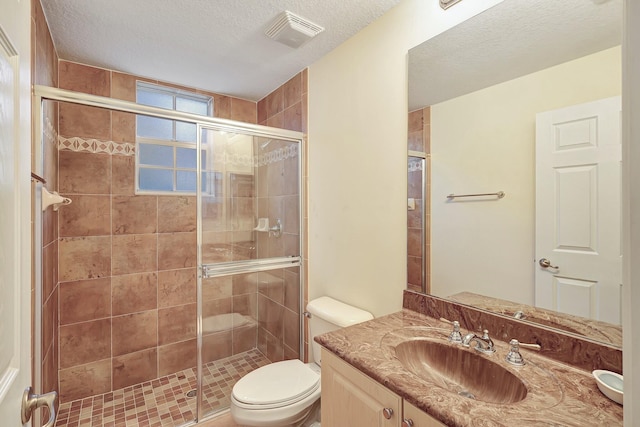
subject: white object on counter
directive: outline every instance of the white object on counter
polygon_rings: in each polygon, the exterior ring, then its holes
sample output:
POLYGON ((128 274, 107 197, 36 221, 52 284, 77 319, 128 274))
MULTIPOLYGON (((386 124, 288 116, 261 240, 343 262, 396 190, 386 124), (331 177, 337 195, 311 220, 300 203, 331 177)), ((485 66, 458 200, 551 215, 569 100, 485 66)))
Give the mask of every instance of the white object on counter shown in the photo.
POLYGON ((594 370, 592 373, 596 380, 598 387, 603 394, 613 401, 622 405, 623 403, 623 376, 614 372, 603 370, 594 370))

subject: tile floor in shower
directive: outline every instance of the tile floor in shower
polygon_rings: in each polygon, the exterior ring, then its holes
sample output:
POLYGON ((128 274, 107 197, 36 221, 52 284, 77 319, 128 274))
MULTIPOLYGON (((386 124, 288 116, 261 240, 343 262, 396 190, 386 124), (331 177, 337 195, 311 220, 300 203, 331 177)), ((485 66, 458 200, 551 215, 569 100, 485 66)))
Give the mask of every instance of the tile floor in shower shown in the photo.
MULTIPOLYGON (((108 393, 61 404, 55 427, 138 427, 179 426, 196 418, 196 397, 188 397, 187 393, 196 388, 196 368, 191 368, 171 375, 108 393)), ((232 387, 241 377, 259 367, 271 362, 255 349, 250 351, 206 364, 203 370, 203 402, 204 414, 223 409, 229 406, 232 387)))

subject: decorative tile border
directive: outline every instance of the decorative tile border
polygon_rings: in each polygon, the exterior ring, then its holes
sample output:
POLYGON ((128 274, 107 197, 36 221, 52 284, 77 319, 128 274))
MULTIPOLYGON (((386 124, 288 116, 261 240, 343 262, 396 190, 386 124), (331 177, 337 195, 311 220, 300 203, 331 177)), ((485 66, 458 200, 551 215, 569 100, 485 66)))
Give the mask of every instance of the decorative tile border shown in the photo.
POLYGON ((294 158, 298 156, 298 144, 294 143, 287 146, 279 148, 260 154, 253 155, 253 156, 235 153, 229 153, 225 152, 220 155, 221 162, 225 164, 233 164, 241 166, 256 168, 283 161, 290 158, 294 158))
POLYGON ((294 143, 289 145, 282 148, 275 149, 266 153, 254 156, 254 167, 259 167, 282 161, 286 159, 297 157, 298 153, 298 144, 294 143))
POLYGON ((408 164, 408 172, 412 172, 421 171, 423 168, 422 164, 423 164, 422 160, 417 160, 419 161, 410 161, 408 164))
POLYGON ((50 143, 55 145, 57 143, 59 136, 57 131, 53 125, 48 117, 46 117, 45 120, 43 133, 44 135, 44 139, 45 143, 50 143))
MULTIPOLYGON (((96 139, 86 139, 79 137, 75 137, 67 138, 59 136, 51 124, 47 121, 47 128, 45 131, 45 137, 49 140, 54 140, 57 136, 58 150, 67 150, 79 152, 115 154, 127 156, 135 156, 136 143, 119 143, 111 141, 103 141, 96 139)), ((251 157, 234 154, 224 154, 224 163, 231 163, 248 166, 259 167, 264 166, 298 156, 298 148, 297 144, 292 144, 285 147, 276 149, 269 152, 251 157)))
POLYGON ((78 152, 98 153, 115 154, 127 156, 135 156, 135 144, 129 143, 118 143, 111 141, 103 141, 95 139, 85 139, 77 137, 66 138, 58 135, 58 150, 68 150, 78 152))

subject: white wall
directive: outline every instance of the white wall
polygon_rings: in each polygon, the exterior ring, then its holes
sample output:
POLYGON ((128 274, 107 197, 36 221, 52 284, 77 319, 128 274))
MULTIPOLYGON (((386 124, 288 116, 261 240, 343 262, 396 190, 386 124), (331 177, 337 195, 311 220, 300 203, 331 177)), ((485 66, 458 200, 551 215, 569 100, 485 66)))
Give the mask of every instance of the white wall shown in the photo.
POLYGON ((402 302, 402 290, 406 288, 407 106, 407 53, 410 48, 501 1, 497 0, 477 0, 463 2, 444 12, 435 0, 402 0, 398 6, 314 64, 309 68, 309 176, 308 187, 309 209, 309 252, 308 256, 309 298, 326 295, 363 308, 378 316, 399 310, 402 302))
POLYGON ((621 48, 616 47, 432 106, 431 115, 432 190, 431 195, 432 293, 441 296, 468 291, 528 304, 534 304, 535 192, 535 117, 536 113, 621 94, 621 48), (451 193, 459 194, 494 192, 504 190, 507 196, 501 200, 448 202, 446 196, 451 193))

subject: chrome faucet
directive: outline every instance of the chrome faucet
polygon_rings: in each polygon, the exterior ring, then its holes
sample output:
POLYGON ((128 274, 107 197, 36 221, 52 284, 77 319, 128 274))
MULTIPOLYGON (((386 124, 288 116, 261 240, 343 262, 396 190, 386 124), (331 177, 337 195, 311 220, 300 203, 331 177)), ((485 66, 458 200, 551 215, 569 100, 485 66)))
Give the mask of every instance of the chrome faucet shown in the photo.
POLYGON ((474 348, 481 353, 490 354, 495 352, 494 344, 488 334, 488 330, 485 329, 482 336, 479 336, 474 333, 469 333, 463 337, 462 342, 462 346, 469 347, 472 341, 476 341, 476 345, 474 348))

